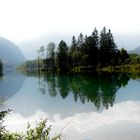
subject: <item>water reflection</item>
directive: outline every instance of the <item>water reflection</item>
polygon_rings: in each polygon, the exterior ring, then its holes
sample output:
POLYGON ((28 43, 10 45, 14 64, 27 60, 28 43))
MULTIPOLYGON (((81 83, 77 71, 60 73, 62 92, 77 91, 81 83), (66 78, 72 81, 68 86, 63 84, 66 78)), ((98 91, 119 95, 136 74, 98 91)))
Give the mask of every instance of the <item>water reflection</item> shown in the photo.
POLYGON ((71 123, 64 129, 63 134, 64 139, 74 140, 76 137, 76 140, 87 140, 85 139, 92 140, 94 139, 99 140, 131 140, 133 139, 138 140, 140 139, 140 135, 139 131, 140 127, 140 101, 135 102, 133 101, 127 101, 125 102, 119 103, 114 105, 113 107, 108 110, 104 110, 100 113, 96 112, 85 112, 77 113, 71 116, 64 118, 62 118, 60 114, 55 114, 53 115, 55 116, 51 117, 46 112, 38 111, 34 114, 28 117, 23 117, 21 114, 17 113, 9 115, 6 117, 5 124, 7 126, 8 130, 14 131, 21 130, 25 130, 27 122, 34 124, 36 119, 37 121, 38 119, 39 118, 43 118, 46 116, 50 118, 49 124, 53 125, 52 130, 53 135, 55 133, 59 133, 62 128, 69 122, 71 121, 71 123))
POLYGON ((128 82, 130 79, 130 75, 128 74, 113 74, 103 73, 105 74, 95 75, 53 75, 39 76, 39 89, 42 94, 48 94, 52 97, 54 97, 58 94, 60 94, 63 99, 68 98, 66 97, 70 94, 73 94, 73 98, 76 103, 79 99, 83 104, 86 102, 91 102, 95 105, 98 110, 102 104, 107 110, 111 105, 112 107, 115 100, 115 97, 118 90, 119 89, 122 87, 126 86, 128 82))
MULTIPOLYGON (((5 111, 8 107, 14 111, 10 115, 6 116, 4 125, 6 125, 8 130, 13 131, 17 131, 26 130, 27 122, 34 123, 41 118, 47 117, 49 119, 49 123, 52 124, 53 133, 59 133, 62 128, 69 122, 72 122, 63 130, 64 139, 68 139, 72 140, 76 138, 78 140, 90 140, 94 139, 99 140, 113 140, 128 140, 133 139, 138 140, 140 139, 140 135, 139 131, 140 127, 140 93, 139 95, 140 87, 140 83, 136 80, 132 80, 130 74, 117 74, 109 75, 111 74, 89 75, 42 75, 32 74, 28 73, 25 81, 21 89, 12 97, 5 101, 5 111)), ((19 76, 13 75, 14 77, 10 76, 12 80, 16 76, 17 80, 19 76)), ((9 86, 10 91, 11 86, 9 86)))
POLYGON ((0 80, 4 79, 3 78, 3 72, 0 72, 0 80))
POLYGON ((0 82, 0 98, 4 99, 5 100, 9 99, 11 97, 17 93, 19 91, 23 84, 25 80, 25 76, 17 72, 13 71, 9 72, 7 72, 3 75, 0 76, 2 76, 0 82))

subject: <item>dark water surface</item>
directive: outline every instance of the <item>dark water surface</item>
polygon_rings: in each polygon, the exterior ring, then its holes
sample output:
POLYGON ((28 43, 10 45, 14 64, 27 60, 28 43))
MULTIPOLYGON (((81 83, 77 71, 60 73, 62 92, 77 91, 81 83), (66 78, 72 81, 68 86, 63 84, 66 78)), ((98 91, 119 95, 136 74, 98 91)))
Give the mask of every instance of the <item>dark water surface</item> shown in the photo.
POLYGON ((0 110, 12 109, 13 111, 10 115, 6 116, 5 120, 5 124, 10 131, 24 131, 27 125, 27 122, 34 124, 36 120, 47 117, 49 121, 48 123, 52 125, 52 133, 59 133, 66 125, 66 127, 63 131, 63 139, 72 140, 139 140, 140 138, 140 79, 135 76, 128 74, 111 74, 89 75, 52 75, 40 76, 33 74, 24 75, 16 72, 12 72, 10 73, 6 73, 3 78, 0 82, 0 97, 4 100, 0 110))

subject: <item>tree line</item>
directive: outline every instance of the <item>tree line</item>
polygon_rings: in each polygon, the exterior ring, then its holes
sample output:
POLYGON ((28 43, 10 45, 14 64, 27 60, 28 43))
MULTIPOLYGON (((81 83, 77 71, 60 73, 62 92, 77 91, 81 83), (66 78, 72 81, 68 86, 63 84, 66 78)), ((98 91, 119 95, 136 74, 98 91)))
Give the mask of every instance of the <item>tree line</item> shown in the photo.
POLYGON ((130 80, 131 76, 130 74, 126 74, 118 73, 114 74, 108 73, 102 73, 104 74, 82 75, 61 75, 55 74, 57 75, 51 74, 49 74, 45 76, 39 77, 39 89, 42 94, 47 94, 48 92, 50 96, 53 97, 59 95, 64 99, 71 93, 72 96, 73 94, 73 99, 75 102, 80 101, 84 104, 84 103, 89 102, 93 103, 97 109, 98 111, 102 105, 107 109, 111 106, 113 106, 115 99, 117 91, 123 86, 127 85, 129 80, 130 80))
POLYGON ((140 60, 139 57, 134 56, 130 56, 127 51, 123 48, 119 50, 114 40, 113 34, 112 34, 110 29, 107 30, 104 26, 102 30, 99 35, 99 31, 95 28, 91 35, 87 36, 88 35, 84 36, 81 32, 77 39, 74 35, 72 38, 71 44, 69 47, 67 44, 64 40, 61 40, 57 47, 56 46, 54 42, 50 42, 47 46, 46 51, 47 49, 47 54, 45 54, 45 47, 43 46, 42 45, 38 51, 38 67, 40 62, 39 57, 43 62, 43 66, 44 70, 54 71, 65 72, 70 71, 77 67, 81 67, 84 69, 89 68, 93 70, 94 70, 99 67, 100 68, 110 66, 115 66, 127 64, 131 64, 135 62, 140 60))

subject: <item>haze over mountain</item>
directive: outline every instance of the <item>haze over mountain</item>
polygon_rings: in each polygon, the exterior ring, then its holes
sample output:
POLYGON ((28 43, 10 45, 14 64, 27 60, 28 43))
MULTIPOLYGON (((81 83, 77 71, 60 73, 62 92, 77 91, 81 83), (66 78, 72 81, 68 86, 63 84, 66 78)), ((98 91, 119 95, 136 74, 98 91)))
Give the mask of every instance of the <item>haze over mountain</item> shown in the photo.
POLYGON ((61 40, 63 40, 69 45, 71 44, 71 40, 72 36, 71 34, 61 33, 59 34, 46 34, 41 36, 37 38, 34 38, 26 40, 20 42, 16 42, 16 45, 17 43, 19 47, 22 51, 26 59, 29 60, 36 59, 37 57, 37 50, 40 48, 38 47, 44 46, 46 48, 48 43, 50 42, 54 42, 57 46, 61 40))
POLYGON ((134 54, 139 54, 140 56, 140 46, 138 46, 138 47, 134 49, 129 51, 129 53, 134 54))
POLYGON ((2 59, 4 63, 5 67, 15 67, 20 64, 24 62, 25 60, 25 58, 23 54, 19 48, 12 42, 2 37, 0 37, 0 59, 2 59))
POLYGON ((2 0, 0 3, 0 15, 1 19, 0 26, 0 35, 5 37, 9 39, 18 45, 24 54, 27 59, 33 59, 37 57, 37 53, 36 49, 43 45, 46 46, 48 42, 54 42, 58 44, 62 38, 68 45, 70 44, 72 35, 79 35, 80 31, 85 35, 89 35, 93 31, 96 26, 98 28, 99 34, 104 26, 111 29, 115 39, 115 41, 119 48, 123 47, 128 50, 131 50, 135 48, 140 45, 140 40, 139 42, 140 34, 140 18, 139 20, 140 7, 139 9, 140 1, 138 0, 135 1, 131 0, 126 1, 118 0, 115 1, 111 0, 68 0, 70 1, 62 0, 19 0, 2 0))
MULTIPOLYGON (((72 34, 73 33, 65 33, 61 32, 59 33, 45 34, 37 38, 34 38, 18 42, 16 42, 26 58, 27 59, 29 60, 37 58, 37 49, 39 49, 39 47, 43 45, 45 47, 47 47, 47 44, 50 42, 54 42, 57 46, 61 40, 63 40, 69 45, 71 44, 72 36, 75 35, 76 37, 77 38, 80 33, 81 32, 76 32, 72 34)), ((140 35, 140 33, 134 33, 124 34, 114 33, 113 29, 112 28, 112 32, 114 36, 115 41, 119 49, 120 48, 124 48, 128 50, 128 51, 132 50, 138 46, 140 45, 140 39, 139 41, 140 35)), ((92 33, 92 29, 90 32, 84 32, 80 31, 84 34, 82 35, 90 35, 92 33)), ((100 35, 100 30, 99 33, 100 35)), ((93 28, 94 30, 94 27, 93 28)))

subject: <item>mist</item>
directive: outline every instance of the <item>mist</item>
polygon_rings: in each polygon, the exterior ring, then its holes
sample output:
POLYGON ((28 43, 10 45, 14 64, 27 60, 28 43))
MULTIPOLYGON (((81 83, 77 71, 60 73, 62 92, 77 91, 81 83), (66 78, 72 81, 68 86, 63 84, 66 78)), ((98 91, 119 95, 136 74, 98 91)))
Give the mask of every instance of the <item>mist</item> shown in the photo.
MULTIPOLYGON (((60 33, 45 34, 37 38, 34 38, 26 40, 19 42, 15 42, 19 47, 23 53, 27 60, 32 60, 37 58, 37 51, 41 45, 42 46, 47 47, 47 44, 50 42, 54 42, 56 45, 57 46, 61 40, 63 40, 68 44, 66 45, 70 46, 72 37, 74 34, 77 38, 80 33, 81 32, 73 34, 67 33, 60 33)), ((140 33, 136 33, 124 34, 113 33, 113 30, 112 32, 114 36, 114 39, 118 48, 124 48, 129 51, 130 50, 132 50, 139 46, 140 46, 140 42, 139 37, 140 39, 140 33)), ((85 33, 83 33, 84 35, 88 35, 92 34, 88 32, 87 34, 85 33)))

